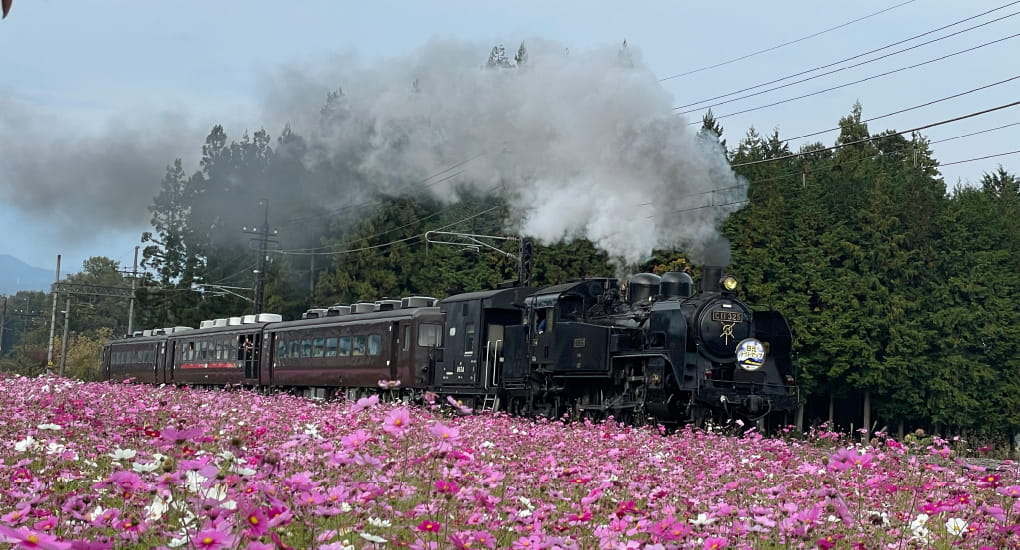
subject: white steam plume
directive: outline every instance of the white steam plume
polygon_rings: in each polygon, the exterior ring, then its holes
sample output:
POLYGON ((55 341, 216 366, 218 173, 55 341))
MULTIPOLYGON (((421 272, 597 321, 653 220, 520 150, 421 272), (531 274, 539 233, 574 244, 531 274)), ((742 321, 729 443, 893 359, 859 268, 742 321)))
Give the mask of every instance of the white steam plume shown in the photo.
POLYGON ((727 264, 728 247, 717 231, 719 221, 744 199, 747 187, 732 173, 716 140, 699 137, 695 128, 672 110, 673 100, 631 47, 568 52, 561 44, 529 41, 527 62, 517 67, 485 68, 486 46, 436 40, 410 56, 365 67, 346 56, 324 77, 291 68, 282 74, 271 94, 270 115, 293 120, 297 132, 310 136, 321 154, 342 165, 354 165, 383 191, 397 194, 411 184, 461 163, 458 177, 430 185, 439 196, 452 196, 451 186, 465 183, 484 189, 510 189, 523 233, 546 243, 585 236, 618 261, 631 265, 647 258, 654 248, 682 248, 696 261, 727 264), (344 93, 332 119, 323 125, 317 110, 325 91, 340 84, 344 93), (309 96, 318 81, 319 96, 309 96), (304 111, 305 121, 294 114, 304 111))

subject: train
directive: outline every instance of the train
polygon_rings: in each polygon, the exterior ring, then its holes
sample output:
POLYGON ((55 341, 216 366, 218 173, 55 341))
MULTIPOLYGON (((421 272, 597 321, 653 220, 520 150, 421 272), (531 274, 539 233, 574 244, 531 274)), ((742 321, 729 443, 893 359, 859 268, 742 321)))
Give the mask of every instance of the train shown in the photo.
POLYGON ((101 377, 111 381, 215 387, 244 387, 263 392, 287 391, 318 399, 340 398, 355 399, 376 394, 410 401, 436 395, 468 411, 504 411, 516 415, 552 418, 586 418, 679 425, 740 420, 788 425, 800 402, 794 374, 792 333, 784 316, 775 310, 754 310, 738 298, 738 281, 719 267, 704 267, 699 290, 687 272, 642 273, 626 278, 587 278, 544 288, 514 286, 454 295, 443 299, 418 296, 309 309, 297 320, 285 320, 278 314, 261 313, 203 321, 199 327, 173 327, 141 331, 106 343, 102 349, 101 377))

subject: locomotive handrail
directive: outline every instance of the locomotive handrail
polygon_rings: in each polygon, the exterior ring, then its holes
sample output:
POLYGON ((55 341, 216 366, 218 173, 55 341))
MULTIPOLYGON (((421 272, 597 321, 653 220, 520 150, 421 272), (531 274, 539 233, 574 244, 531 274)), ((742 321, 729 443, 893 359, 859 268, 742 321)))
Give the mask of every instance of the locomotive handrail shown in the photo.
POLYGON ((497 370, 499 355, 499 350, 502 340, 486 341, 486 349, 483 367, 483 387, 487 388, 497 386, 499 382, 498 377, 497 370), (490 366, 490 348, 491 350, 491 369, 490 366))

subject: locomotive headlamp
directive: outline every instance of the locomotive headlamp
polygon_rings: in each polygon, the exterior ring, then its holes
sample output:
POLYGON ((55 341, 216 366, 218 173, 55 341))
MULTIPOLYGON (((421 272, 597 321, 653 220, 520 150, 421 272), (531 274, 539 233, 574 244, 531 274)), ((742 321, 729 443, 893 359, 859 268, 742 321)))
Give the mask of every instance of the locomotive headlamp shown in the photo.
POLYGON ((722 287, 727 291, 732 292, 736 290, 738 285, 737 281, 734 277, 730 276, 725 276, 722 281, 722 287))

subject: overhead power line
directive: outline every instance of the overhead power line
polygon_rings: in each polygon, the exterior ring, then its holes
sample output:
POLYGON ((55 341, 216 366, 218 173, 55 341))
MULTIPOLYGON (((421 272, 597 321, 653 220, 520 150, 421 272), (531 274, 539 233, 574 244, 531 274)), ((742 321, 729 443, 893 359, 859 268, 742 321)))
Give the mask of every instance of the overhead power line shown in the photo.
POLYGON ((873 17, 911 3, 915 0, 908 0, 906 1, 884 9, 820 31, 813 33, 803 37, 760 50, 732 59, 659 79, 660 82, 678 78, 727 65, 784 47, 804 41, 873 17))
MULTIPOLYGON (((870 160, 885 153, 894 152, 906 152, 911 145, 889 151, 881 152, 868 156, 831 162, 815 168, 820 169, 832 169, 870 160)), ((975 132, 929 141, 927 144, 931 145, 991 132, 1014 126, 1020 125, 1020 122, 1008 124, 975 132)), ((759 178, 748 183, 750 185, 800 177, 804 174, 802 170, 793 170, 782 174, 766 178, 759 178)), ((942 166, 960 164, 1012 154, 1013 153, 1003 153, 985 157, 981 157, 938 164, 942 166)), ((876 136, 881 138, 886 136, 876 136)))
MULTIPOLYGON (((394 240, 384 243, 349 249, 324 252, 307 252, 287 250, 281 250, 269 251, 277 254, 288 255, 315 256, 331 256, 364 251, 382 248, 424 237, 425 231, 408 237, 394 240)), ((432 231, 447 229, 501 208, 503 206, 495 206, 438 228, 432 231)))
POLYGON ((834 150, 854 145, 866 143, 896 135, 901 135, 911 133, 938 126, 970 118, 1020 105, 1020 101, 1016 101, 1011 103, 956 117, 928 124, 903 131, 875 136, 870 137, 829 147, 767 159, 763 159, 741 163, 731 164, 731 168, 753 165, 790 159, 817 153, 834 150))
MULTIPOLYGON (((682 111, 679 114, 686 114, 739 101, 820 78, 850 69, 862 66, 950 38, 1020 14, 1019 11, 941 37, 930 40, 877 57, 835 69, 812 76, 730 99, 682 111)), ((697 105, 746 91, 755 89, 840 63, 841 61, 785 77, 720 96, 676 107, 673 110, 678 110, 697 105)))
MULTIPOLYGON (((794 97, 718 116, 713 117, 719 119, 755 111, 832 91, 875 79, 926 65, 988 46, 1018 37, 1020 33, 1016 33, 1005 37, 994 40, 969 48, 961 50, 922 62, 873 75, 857 80, 794 97)), ((688 125, 702 124, 701 120, 688 125)))
MULTIPOLYGON (((867 123, 928 106, 990 88, 1019 79, 1020 75, 1013 77, 948 96, 944 97, 924 103, 866 119, 860 122, 867 123)), ((841 127, 835 127, 789 138, 782 140, 787 142, 839 130, 841 127)))

